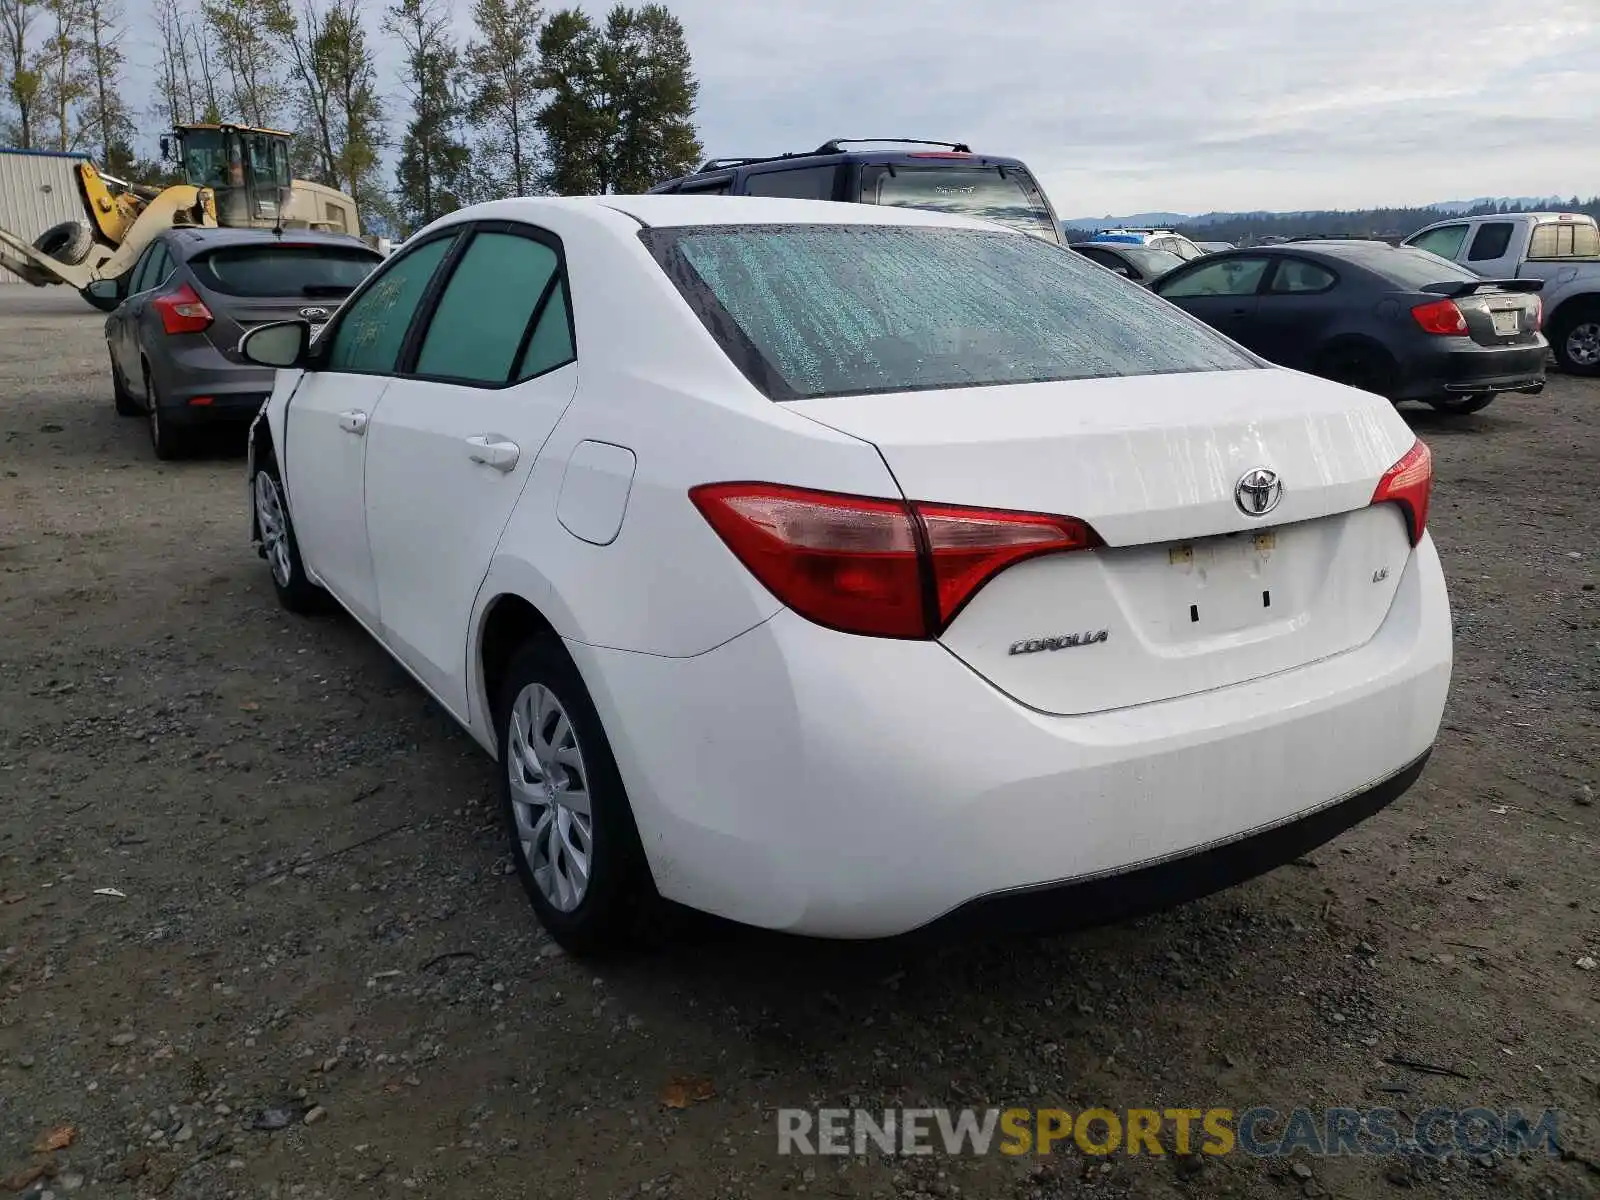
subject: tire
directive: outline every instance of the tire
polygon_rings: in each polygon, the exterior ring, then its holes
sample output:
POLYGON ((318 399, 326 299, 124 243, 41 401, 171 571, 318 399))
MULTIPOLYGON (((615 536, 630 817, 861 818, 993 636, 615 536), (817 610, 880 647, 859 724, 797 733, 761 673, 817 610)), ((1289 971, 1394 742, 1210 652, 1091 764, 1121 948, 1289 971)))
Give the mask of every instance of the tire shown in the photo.
POLYGON ((1548 331, 1551 347, 1560 369, 1566 373, 1583 377, 1600 377, 1600 304, 1586 303, 1580 307, 1568 307, 1562 309, 1548 331))
POLYGON ((620 774, 598 713, 575 666, 557 639, 549 635, 533 638, 512 654, 496 709, 502 812, 518 876, 541 923, 558 944, 574 955, 602 955, 644 941, 663 907, 655 891, 620 774))
POLYGON ((86 260, 94 244, 93 232, 87 223, 80 221, 67 221, 53 226, 42 233, 33 243, 35 249, 67 265, 78 265, 86 260))
POLYGON ((122 416, 140 416, 144 411, 137 399, 127 389, 113 355, 110 364, 114 404, 116 412, 122 416))
POLYGON ((190 447, 187 431, 173 426, 170 422, 162 419, 160 399, 147 366, 143 374, 146 399, 144 408, 152 447, 157 458, 162 461, 174 461, 185 457, 190 447))
POLYGON ((1480 411, 1489 405, 1496 397, 1495 393, 1439 397, 1430 399, 1428 403, 1437 411, 1452 415, 1467 415, 1480 411))
POLYGON ((325 611, 329 606, 329 597, 323 589, 311 582, 305 571, 278 467, 270 455, 265 462, 258 462, 250 483, 255 524, 261 536, 263 556, 267 560, 277 598, 285 609, 301 615, 325 611))
POLYGON ((1357 342, 1329 347, 1319 355, 1314 373, 1330 380, 1388 398, 1393 389, 1396 372, 1393 361, 1381 350, 1357 342))

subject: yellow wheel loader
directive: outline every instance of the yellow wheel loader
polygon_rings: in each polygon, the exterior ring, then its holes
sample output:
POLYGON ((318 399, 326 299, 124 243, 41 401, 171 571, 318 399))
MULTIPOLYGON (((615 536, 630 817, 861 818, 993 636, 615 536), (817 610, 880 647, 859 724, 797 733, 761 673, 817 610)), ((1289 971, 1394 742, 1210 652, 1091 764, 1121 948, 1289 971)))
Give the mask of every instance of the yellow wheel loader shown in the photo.
POLYGON ((80 292, 89 303, 105 311, 117 302, 91 294, 88 287, 97 280, 123 278, 152 240, 162 231, 176 226, 320 229, 361 235, 355 200, 334 188, 290 177, 289 152, 290 134, 280 131, 229 124, 183 124, 161 138, 162 158, 179 163, 186 182, 158 189, 120 180, 83 161, 72 169, 86 218, 56 225, 31 241, 0 228, 0 266, 36 286, 65 284, 80 292))

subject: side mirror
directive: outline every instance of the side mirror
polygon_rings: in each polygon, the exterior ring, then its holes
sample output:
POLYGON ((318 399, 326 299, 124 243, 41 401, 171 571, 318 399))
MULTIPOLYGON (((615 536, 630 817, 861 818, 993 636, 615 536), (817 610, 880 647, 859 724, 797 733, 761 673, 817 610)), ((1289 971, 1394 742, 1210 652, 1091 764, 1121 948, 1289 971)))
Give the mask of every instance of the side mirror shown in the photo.
POLYGON ((119 304, 125 297, 123 286, 127 277, 121 277, 96 279, 87 285, 86 291, 92 298, 112 305, 119 304))
POLYGON ((161 159, 164 161, 171 161, 172 157, 172 138, 168 135, 162 135, 159 142, 161 159))
POLYGON ((247 331, 240 340, 239 351, 247 360, 257 365, 276 368, 295 368, 305 366, 310 340, 310 328, 308 322, 297 320, 265 324, 247 331))

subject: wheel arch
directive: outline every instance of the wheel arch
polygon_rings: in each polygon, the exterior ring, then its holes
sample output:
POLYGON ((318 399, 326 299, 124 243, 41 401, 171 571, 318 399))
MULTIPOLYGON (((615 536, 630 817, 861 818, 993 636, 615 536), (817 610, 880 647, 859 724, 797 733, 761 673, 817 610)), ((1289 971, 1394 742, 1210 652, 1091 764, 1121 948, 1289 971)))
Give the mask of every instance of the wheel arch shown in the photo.
POLYGON ((1576 292, 1563 297, 1553 309, 1545 315, 1543 324, 1546 329, 1552 330, 1558 327, 1562 321, 1575 314, 1592 311, 1600 315, 1600 290, 1599 291, 1576 292))
POLYGON ((257 464, 276 460, 271 431, 267 421, 258 417, 249 427, 246 452, 246 471, 247 487, 250 491, 249 501, 250 523, 250 541, 253 546, 260 542, 260 531, 253 494, 257 464))
POLYGON ((1358 331, 1343 331, 1326 339, 1308 356, 1313 373, 1324 376, 1330 363, 1353 352, 1369 355, 1387 371, 1387 381, 1392 389, 1400 382, 1403 374, 1400 359, 1392 349, 1379 338, 1368 332, 1358 331))
POLYGON ((529 577, 510 582, 506 575, 532 575, 532 572, 510 571, 493 569, 480 592, 480 603, 468 647, 467 675, 470 728, 489 752, 498 753, 495 707, 508 663, 518 648, 533 637, 550 636, 560 640, 559 631, 542 606, 529 598, 530 593, 543 598, 549 590, 529 577))

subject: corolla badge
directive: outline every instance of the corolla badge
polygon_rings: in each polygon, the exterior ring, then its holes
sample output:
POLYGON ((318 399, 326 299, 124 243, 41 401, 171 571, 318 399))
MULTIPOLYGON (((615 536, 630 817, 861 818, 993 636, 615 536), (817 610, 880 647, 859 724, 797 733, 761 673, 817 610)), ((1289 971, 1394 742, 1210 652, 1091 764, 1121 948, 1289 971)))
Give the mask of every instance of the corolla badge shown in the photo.
POLYGON ((1106 628, 1089 632, 1021 640, 1010 645, 1008 653, 1012 656, 1059 650, 1103 643, 1108 640, 1109 632, 1106 628))
POLYGON ((323 320, 330 316, 330 311, 322 307, 306 307, 299 310, 298 315, 302 318, 309 320, 323 320))
POLYGON ((1259 466, 1247 472, 1237 481, 1234 494, 1237 506, 1241 512, 1248 516, 1257 517, 1270 513, 1280 502, 1283 492, 1283 484, 1276 472, 1259 466))

